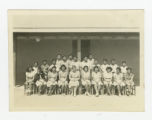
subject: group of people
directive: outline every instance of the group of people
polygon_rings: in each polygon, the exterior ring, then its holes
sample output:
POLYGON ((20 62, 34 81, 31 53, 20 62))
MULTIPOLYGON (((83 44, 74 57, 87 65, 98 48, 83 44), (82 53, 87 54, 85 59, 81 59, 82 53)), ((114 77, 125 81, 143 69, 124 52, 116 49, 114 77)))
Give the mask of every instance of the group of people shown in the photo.
POLYGON ((87 56, 89 57, 84 57, 82 61, 80 61, 77 57, 73 57, 71 54, 67 59, 66 56, 59 55, 57 55, 56 59, 53 59, 51 65, 48 64, 47 60, 43 60, 41 65, 37 64, 39 63, 35 61, 33 66, 29 66, 26 72, 25 92, 27 95, 31 95, 34 89, 34 92, 36 88, 37 93, 41 95, 42 94, 54 95, 55 94, 62 94, 64 95, 69 94, 75 96, 79 94, 83 94, 88 95, 92 94, 96 96, 107 94, 108 95, 126 95, 126 91, 128 96, 132 94, 132 89, 134 86, 134 75, 132 72, 132 68, 128 67, 126 61, 122 61, 122 65, 121 65, 116 64, 116 59, 112 59, 108 64, 108 59, 103 59, 103 64, 100 65, 96 59, 94 59, 92 55, 87 56))

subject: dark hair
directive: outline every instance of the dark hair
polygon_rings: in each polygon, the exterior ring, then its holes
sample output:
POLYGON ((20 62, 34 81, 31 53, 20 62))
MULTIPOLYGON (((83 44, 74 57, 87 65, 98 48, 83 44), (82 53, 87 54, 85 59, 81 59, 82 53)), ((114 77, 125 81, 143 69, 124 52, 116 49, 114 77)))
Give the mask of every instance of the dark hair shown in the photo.
POLYGON ((34 64, 37 63, 38 65, 38 61, 35 61, 34 64))
POLYGON ((121 68, 119 67, 115 68, 118 69, 121 73, 121 68))
POLYGON ((51 61, 52 62, 57 60, 53 58, 51 61))
POLYGON ((40 73, 40 75, 44 80, 45 78, 45 74, 42 70, 40 73))
POLYGON ((97 67, 99 72, 99 67, 98 66, 94 66, 93 70, 94 72, 97 67))
POLYGON ((126 63, 126 61, 122 61, 122 63, 126 63))
POLYGON ((47 62, 47 60, 45 59, 41 62, 47 62))
POLYGON ((112 61, 117 61, 114 59, 114 58, 110 60, 112 61))
POLYGON ((60 69, 61 71, 63 66, 64 67, 66 71, 67 67, 65 65, 61 65, 60 69))
POLYGON ((56 66, 54 66, 50 69, 51 73, 54 67, 56 70, 56 66))
POLYGON ((89 67, 88 66, 84 66, 83 69, 84 71, 85 68, 89 69, 89 67))
POLYGON ((30 72, 29 69, 30 67, 32 70, 33 72, 33 70, 32 66, 28 66, 26 69, 26 72, 30 72))
POLYGON ((112 72, 112 68, 111 67, 107 67, 106 70, 110 69, 112 72))
POLYGON ((107 62, 108 60, 105 58, 102 60, 107 62))
POLYGON ((132 68, 131 67, 127 67, 126 70, 128 70, 132 71, 132 68))

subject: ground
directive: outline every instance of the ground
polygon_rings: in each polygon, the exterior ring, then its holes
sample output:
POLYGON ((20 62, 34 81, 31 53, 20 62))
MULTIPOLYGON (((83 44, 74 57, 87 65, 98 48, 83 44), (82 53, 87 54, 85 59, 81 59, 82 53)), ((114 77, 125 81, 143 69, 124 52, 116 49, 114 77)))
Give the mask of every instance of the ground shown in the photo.
POLYGON ((129 112, 135 111, 134 112, 140 111, 144 111, 144 89, 140 87, 137 87, 136 93, 137 92, 136 96, 120 96, 122 97, 116 96, 105 96, 107 95, 97 97, 93 96, 89 96, 81 95, 74 97, 69 95, 65 96, 61 95, 50 96, 44 95, 38 96, 40 95, 25 96, 23 87, 15 87, 14 94, 14 102, 13 104, 14 106, 12 110, 19 111, 103 111, 104 112, 109 111, 118 112, 122 111, 129 112))

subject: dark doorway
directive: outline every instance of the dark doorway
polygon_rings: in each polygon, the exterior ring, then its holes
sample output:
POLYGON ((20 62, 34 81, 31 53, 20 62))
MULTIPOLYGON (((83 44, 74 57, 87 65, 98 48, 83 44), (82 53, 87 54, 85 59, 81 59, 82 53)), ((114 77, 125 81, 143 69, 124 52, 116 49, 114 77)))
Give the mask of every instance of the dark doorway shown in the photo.
POLYGON ((90 52, 90 40, 81 40, 81 59, 85 58, 83 57, 89 56, 90 52))

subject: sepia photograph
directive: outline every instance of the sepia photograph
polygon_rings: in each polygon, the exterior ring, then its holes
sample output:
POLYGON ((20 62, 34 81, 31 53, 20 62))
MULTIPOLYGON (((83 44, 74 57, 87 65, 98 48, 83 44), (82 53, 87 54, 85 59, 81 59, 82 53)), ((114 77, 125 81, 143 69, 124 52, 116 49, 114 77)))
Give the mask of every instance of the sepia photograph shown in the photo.
POLYGON ((8 30, 9 52, 9 81, 10 111, 90 111, 113 112, 144 112, 144 43, 144 10, 8 10, 8 30))

